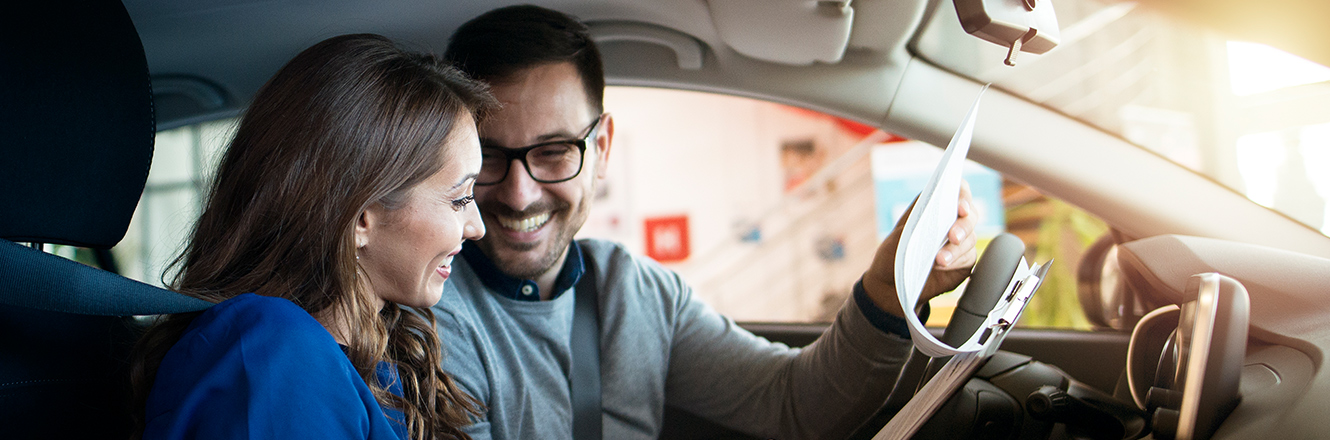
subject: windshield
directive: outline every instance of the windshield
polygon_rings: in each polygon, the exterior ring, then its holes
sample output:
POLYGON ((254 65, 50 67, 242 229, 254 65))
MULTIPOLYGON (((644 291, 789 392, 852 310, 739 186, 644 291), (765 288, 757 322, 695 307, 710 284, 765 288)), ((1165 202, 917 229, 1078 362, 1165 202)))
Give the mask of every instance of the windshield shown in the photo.
POLYGON ((1330 174, 1319 170, 1330 169, 1330 69, 1264 45, 1226 39, 1217 34, 1181 24, 1130 3, 1108 3, 1091 0, 1059 0, 1055 9, 1061 33, 1061 45, 1044 55, 1020 54, 1013 69, 1002 64, 1007 50, 964 34, 950 2, 942 2, 914 46, 918 55, 942 67, 985 82, 1103 129, 1215 180, 1259 203, 1330 235, 1326 201, 1330 196, 1330 174))

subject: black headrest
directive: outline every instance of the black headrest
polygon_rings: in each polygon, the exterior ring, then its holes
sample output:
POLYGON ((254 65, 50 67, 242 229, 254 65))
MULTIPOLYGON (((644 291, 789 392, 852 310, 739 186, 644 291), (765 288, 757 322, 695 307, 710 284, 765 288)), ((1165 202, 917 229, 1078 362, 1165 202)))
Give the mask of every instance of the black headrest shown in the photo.
POLYGON ((0 16, 0 237, 13 241, 53 243, 106 248, 122 240, 145 183, 151 160, 155 130, 150 80, 142 44, 127 11, 119 1, 44 0, 11 2, 0 16))

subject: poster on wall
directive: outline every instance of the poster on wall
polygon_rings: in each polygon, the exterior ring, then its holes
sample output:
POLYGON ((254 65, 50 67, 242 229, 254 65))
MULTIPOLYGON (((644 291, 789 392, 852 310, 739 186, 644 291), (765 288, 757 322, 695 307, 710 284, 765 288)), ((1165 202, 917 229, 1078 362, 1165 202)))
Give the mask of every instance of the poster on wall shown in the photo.
POLYGON ((690 250, 689 243, 688 216, 684 215, 652 217, 646 219, 644 228, 646 244, 646 255, 661 263, 678 262, 688 259, 690 250))
POLYGON ((799 139, 797 140, 787 140, 781 143, 780 156, 784 177, 784 191, 789 192, 798 187, 823 167, 826 157, 826 150, 820 149, 812 139, 799 139))

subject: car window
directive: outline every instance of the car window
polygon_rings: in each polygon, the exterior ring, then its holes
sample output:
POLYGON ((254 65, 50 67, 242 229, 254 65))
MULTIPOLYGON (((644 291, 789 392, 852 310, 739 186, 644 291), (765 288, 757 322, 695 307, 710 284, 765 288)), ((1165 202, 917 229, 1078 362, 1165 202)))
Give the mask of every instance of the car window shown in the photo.
MULTIPOLYGON (((879 243, 917 194, 941 156, 941 148, 883 133, 865 125, 803 109, 753 99, 697 92, 613 86, 606 93, 606 110, 615 116, 615 136, 607 179, 598 190, 597 201, 580 236, 610 238, 679 272, 709 304, 736 320, 755 322, 829 322, 871 260, 879 243)), ((973 162, 965 171, 981 211, 980 245, 1003 231, 1022 237, 1034 262, 1057 258, 1051 276, 1024 318, 1025 326, 1086 329, 1088 325, 1076 299, 1076 265, 1083 250, 1109 230, 1099 219, 973 162)), ((955 294, 934 299, 930 325, 944 325, 955 302, 955 294)))
POLYGON ((144 191, 125 237, 113 250, 122 275, 161 287, 170 280, 163 280, 169 265, 180 252, 200 213, 208 181, 216 167, 220 154, 233 135, 236 119, 225 119, 182 127, 157 133, 152 163, 144 191))
POLYGON ((1257 202, 1330 236, 1330 174, 1322 171, 1330 167, 1330 68, 1261 44, 1228 40, 1216 33, 1186 25, 1131 2, 1092 0, 1061 0, 1054 5, 1062 37, 1059 46, 1044 55, 1021 54, 1014 68, 1002 64, 1007 50, 966 35, 947 1, 932 16, 913 49, 924 59, 1041 104, 1119 136, 1208 177, 1257 202))
MULTIPOLYGON (((883 133, 865 125, 808 110, 752 99, 688 91, 610 86, 606 94, 606 108, 615 118, 615 137, 607 178, 599 188, 593 210, 579 236, 614 240, 679 272, 706 302, 736 320, 750 322, 829 322, 869 263, 879 243, 924 184, 942 151, 933 146, 883 133)), ((1083 329, 1089 328, 1076 298, 1075 268, 1081 252, 1108 229, 1099 219, 973 162, 965 170, 983 219, 978 231, 981 246, 998 233, 1011 232, 1026 242, 1033 261, 1058 260, 1021 324, 1026 326, 1083 329)), ((160 131, 148 182, 126 238, 114 251, 123 274, 151 284, 164 285, 172 259, 179 253, 199 213, 210 172, 234 131, 234 118, 160 131)), ((951 293, 934 300, 929 325, 945 325, 957 296, 951 293)))

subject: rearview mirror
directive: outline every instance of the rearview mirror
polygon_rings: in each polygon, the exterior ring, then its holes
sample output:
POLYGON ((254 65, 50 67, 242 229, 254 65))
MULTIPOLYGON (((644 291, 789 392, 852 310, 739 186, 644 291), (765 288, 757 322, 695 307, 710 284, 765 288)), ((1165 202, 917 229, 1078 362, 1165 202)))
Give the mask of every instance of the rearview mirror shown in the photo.
POLYGON ((1057 46, 1060 40, 1060 33, 1051 0, 953 0, 962 28, 968 33, 984 40, 1008 48, 1008 54, 1003 63, 1014 67, 1017 53, 1021 51, 1038 54, 1043 54, 1057 46))

